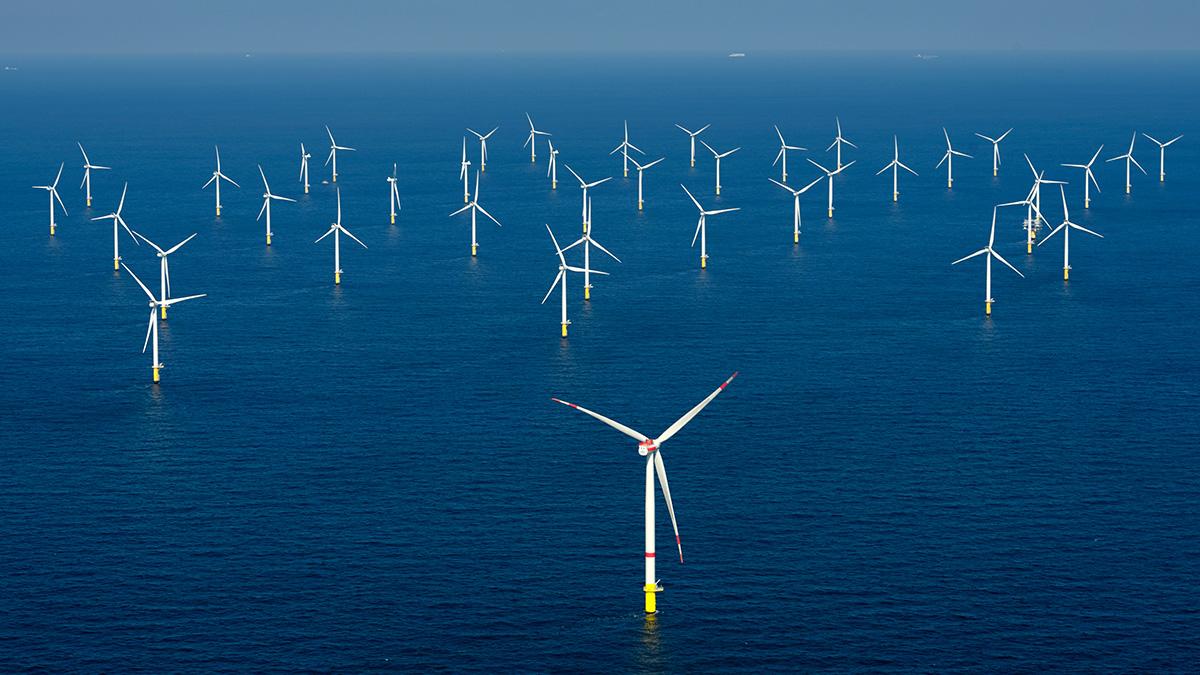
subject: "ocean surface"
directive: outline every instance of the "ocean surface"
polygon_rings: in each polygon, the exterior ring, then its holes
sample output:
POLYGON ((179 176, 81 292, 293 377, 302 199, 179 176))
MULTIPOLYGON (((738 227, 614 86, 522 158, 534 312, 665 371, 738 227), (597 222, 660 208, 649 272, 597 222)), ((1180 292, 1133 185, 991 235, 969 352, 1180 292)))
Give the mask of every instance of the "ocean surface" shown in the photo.
MULTIPOLYGON (((1190 55, 1022 54, 799 54, 768 55, 481 56, 9 59, 0 75, 0 315, 0 670, 163 671, 187 670, 654 671, 1190 671, 1200 663, 1200 236, 1200 59, 1190 55), (664 449, 687 562, 670 556, 670 524, 659 501, 659 615, 641 612, 643 462, 630 439, 549 399, 557 395, 655 436, 736 370, 736 381, 664 449), (1026 276, 994 266, 994 316, 985 319, 983 260, 949 264, 986 244, 993 204, 1024 198, 1033 178, 1021 155, 1068 184, 1072 220, 1105 236, 1072 235, 1071 282, 1063 283, 1059 237, 1026 256, 1019 209, 1001 211, 995 247, 1026 276), (113 273, 110 213, 128 180, 127 223, 163 246, 200 234, 171 258, 173 295, 209 294, 173 308, 161 329, 163 384, 151 385, 145 297, 126 273, 113 273), (566 243, 581 235, 580 194, 566 164, 589 180, 615 176, 594 191, 594 236, 623 262, 595 256, 592 300, 570 279, 570 338, 560 339, 557 296, 539 305, 557 270, 545 223, 566 243), (836 179, 836 218, 825 218, 823 184, 804 195, 801 243, 792 245, 791 197, 772 183, 777 123, 793 145, 788 180, 804 185, 827 163, 837 115, 856 164, 836 179), (464 129, 496 127, 479 201, 504 227, 480 219, 478 258, 472 259, 458 171, 464 129), (343 285, 333 286, 331 241, 313 244, 335 217, 324 124, 352 151, 338 157, 345 225, 370 248, 342 240, 343 285), (627 118, 633 144, 664 162, 645 173, 646 211, 612 150, 627 118), (1185 138, 1168 149, 1166 183, 1157 182, 1157 151, 1139 135, 1131 196, 1118 162, 1134 131, 1185 138), (680 183, 710 208, 742 208, 709 221, 707 270, 689 245, 698 217, 680 183), (526 111, 560 148, 558 191, 549 190, 544 143, 529 163, 526 111), (694 170, 679 122, 719 149, 742 148, 722 163, 722 196, 714 196, 712 157, 700 146, 694 170), (274 245, 262 241, 260 162, 276 193, 299 200, 273 207, 274 245), (1086 162, 1103 142, 1092 209, 1082 209, 1082 174, 1058 164, 1086 162), (45 185, 64 162, 58 236, 48 237, 45 185), (213 218, 213 144, 239 189, 223 188, 224 214, 213 218), (893 133, 909 167, 893 205, 890 174, 873 175, 891 159, 893 133), (83 208, 79 140, 97 165, 92 209, 83 208), (991 177, 990 146, 973 135, 1009 129, 999 178, 991 177), (955 189, 945 188, 943 125, 968 158, 955 161, 955 189), (389 225, 386 183, 396 162, 403 212, 389 225), (301 141, 311 151, 312 194, 297 183, 301 141)), ((156 257, 121 234, 125 263, 156 285, 156 257)), ((1055 225, 1062 219, 1057 188, 1045 187, 1043 209, 1055 225)))

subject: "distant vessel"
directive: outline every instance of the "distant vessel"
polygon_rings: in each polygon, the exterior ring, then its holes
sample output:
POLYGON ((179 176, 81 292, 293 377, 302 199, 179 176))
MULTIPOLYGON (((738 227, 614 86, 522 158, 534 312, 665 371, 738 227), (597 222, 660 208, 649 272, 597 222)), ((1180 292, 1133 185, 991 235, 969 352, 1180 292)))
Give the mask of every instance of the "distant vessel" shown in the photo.
POLYGON ((938 55, 917 53, 914 57, 921 60, 928 60, 937 59, 938 55))
POLYGON ((3 70, 6 71, 18 71, 19 69, 18 67, 12 66, 4 66, 3 70))
POLYGON ((728 58, 743 58, 746 56, 745 53, 739 52, 734 52, 729 54, 728 53, 728 58))

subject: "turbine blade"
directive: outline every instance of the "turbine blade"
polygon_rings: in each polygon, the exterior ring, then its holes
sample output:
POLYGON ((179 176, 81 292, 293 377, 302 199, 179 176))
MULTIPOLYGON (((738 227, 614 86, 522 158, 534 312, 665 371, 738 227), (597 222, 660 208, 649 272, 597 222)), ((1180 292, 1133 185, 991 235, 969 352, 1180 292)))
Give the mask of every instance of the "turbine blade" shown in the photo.
POLYGON ((552 398, 552 400, 589 415, 628 436, 632 437, 640 442, 650 440, 649 438, 633 429, 600 414, 572 403, 567 402, 557 398, 552 398))
POLYGON ((678 527, 672 501, 665 468, 662 457, 661 450, 657 450, 654 454, 654 462, 655 468, 671 520, 675 535, 678 550, 681 564, 683 562, 682 551, 678 527))
POLYGON ((737 377, 738 372, 735 372, 708 396, 680 418, 663 432, 654 442, 656 446, 660 446, 671 438, 688 423, 718 395, 724 390, 733 379, 737 377))

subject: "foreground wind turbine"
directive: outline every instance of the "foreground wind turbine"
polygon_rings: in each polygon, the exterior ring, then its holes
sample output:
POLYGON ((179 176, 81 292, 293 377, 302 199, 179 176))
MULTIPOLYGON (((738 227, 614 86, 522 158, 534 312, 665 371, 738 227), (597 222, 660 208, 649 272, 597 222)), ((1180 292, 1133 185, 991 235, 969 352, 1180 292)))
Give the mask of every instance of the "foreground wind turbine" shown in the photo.
POLYGON ((156 308, 161 307, 164 315, 167 307, 184 301, 206 297, 206 294, 200 294, 168 299, 166 298, 158 299, 136 275, 133 271, 122 263, 125 268, 149 298, 150 313, 147 334, 143 349, 144 354, 152 338, 153 342, 152 359, 152 380, 156 385, 160 380, 160 371, 165 365, 159 361, 158 324, 156 320, 156 308))
POLYGON ((493 135, 498 130, 497 126, 486 134, 482 134, 470 128, 466 130, 478 137, 480 144, 480 153, 481 158, 479 168, 481 172, 486 172, 487 148, 487 139, 493 135))
POLYGON ((693 202, 699 211, 699 218, 697 227, 691 245, 694 247, 697 237, 699 237, 701 242, 701 269, 706 269, 706 262, 708 257, 706 251, 706 217, 740 210, 740 208, 730 208, 714 210, 705 210, 687 188, 681 184, 681 187, 693 202))
MULTIPOLYGON (((594 245, 617 262, 621 263, 620 259, 618 258, 599 243, 592 238, 592 228, 589 227, 582 237, 563 249, 564 252, 582 243, 584 252, 584 265, 583 270, 584 276, 584 300, 590 300, 590 290, 592 286, 590 282, 590 275, 592 271, 590 267, 590 247, 594 245)), ((591 200, 589 197, 589 224, 591 221, 591 200)))
POLYGON ((547 139, 549 150, 549 161, 547 175, 551 180, 552 190, 556 190, 557 186, 557 156, 560 152, 556 149, 555 149, 551 140, 547 139))
POLYGON ((701 139, 701 143, 713 154, 715 161, 715 192, 718 197, 721 193, 721 160, 725 157, 731 155, 740 150, 740 146, 723 153, 719 153, 705 142, 701 139))
POLYGON ((951 190, 953 183, 953 157, 958 156, 966 158, 974 158, 970 155, 953 149, 947 131, 943 126, 943 130, 947 146, 947 150, 935 168, 939 168, 943 163, 947 163, 947 188, 951 190))
POLYGON ((794 243, 798 243, 801 224, 800 196, 825 178, 819 177, 799 190, 795 189, 786 184, 771 178, 769 180, 792 194, 794 198, 793 218, 794 230, 794 243))
POLYGON ((656 551, 655 546, 655 474, 662 489, 664 499, 671 519, 681 563, 683 562, 681 543, 660 447, 685 426, 738 376, 736 371, 712 393, 671 425, 657 439, 652 439, 629 427, 585 408, 556 398, 552 400, 584 413, 629 436, 638 441, 638 453, 647 458, 645 477, 645 518, 644 523, 645 545, 644 561, 645 573, 643 590, 645 594, 645 612, 653 615, 656 611, 656 594, 663 590, 655 574, 656 551))
MULTIPOLYGON (((137 232, 132 233, 140 238, 154 248, 160 261, 160 299, 165 301, 170 299, 170 281, 168 257, 179 249, 198 234, 194 233, 190 236, 169 249, 163 249, 143 235, 137 232)), ((165 320, 167 318, 166 305, 161 305, 161 318, 165 320)))
POLYGON ((1032 254, 1033 241, 1036 237, 1042 223, 1050 224, 1043 216, 1041 210, 1040 190, 1042 185, 1066 185, 1065 181, 1044 180, 1045 171, 1038 172, 1026 153, 1025 158, 1035 178, 1035 182, 1030 192, 1024 201, 1015 203, 1027 206, 1025 225, 1027 233, 1027 254, 1032 254))
POLYGON ((340 235, 344 234, 349 237, 365 249, 368 247, 341 224, 341 218, 340 188, 337 189, 337 218, 328 231, 313 242, 316 243, 333 233, 334 237, 334 263, 335 285, 340 285, 340 278, 343 272, 340 266, 340 235))
POLYGON ((51 185, 33 186, 33 189, 43 189, 48 191, 49 195, 49 222, 50 236, 55 236, 56 225, 55 218, 55 201, 57 200, 60 207, 62 208, 64 215, 69 215, 57 191, 57 187, 64 167, 64 163, 60 163, 60 167, 55 179, 51 185))
POLYGON ((893 201, 898 202, 898 171, 901 167, 916 176, 919 174, 906 165, 899 161, 898 154, 898 139, 894 134, 894 159, 887 165, 875 174, 879 175, 891 168, 893 172, 893 201))
POLYGON ((660 158, 644 165, 631 158, 631 160, 634 164, 638 173, 638 209, 639 211, 643 210, 643 172, 647 169, 663 161, 666 158, 660 158))
POLYGON ((624 135, 622 143, 620 144, 610 152, 610 156, 618 151, 622 152, 623 160, 623 177, 628 177, 628 167, 630 159, 629 154, 630 148, 640 154, 646 154, 629 142, 628 121, 624 121, 624 135))
POLYGON ((86 206, 90 208, 92 204, 91 185, 90 179, 92 170, 109 170, 112 168, 107 166, 92 165, 81 143, 77 142, 84 159, 84 176, 81 185, 86 191, 86 206))
POLYGON ((997 259, 1024 279, 1024 275, 1009 263, 993 249, 994 244, 997 212, 999 205, 993 208, 993 215, 988 244, 981 249, 952 263, 955 265, 980 255, 986 255, 985 314, 990 317, 993 301, 991 289, 992 277, 992 267, 991 262, 993 258, 997 259))
POLYGON ((708 128, 712 125, 708 123, 696 131, 692 131, 678 124, 674 125, 689 135, 690 145, 690 167, 695 168, 696 138, 708 128))
POLYGON ((857 146, 843 137, 840 122, 840 118, 835 117, 836 127, 837 132, 834 140, 826 150, 826 152, 836 147, 836 171, 840 171, 844 168, 842 164, 842 144, 858 149, 857 146))
POLYGON ((263 204, 256 220, 261 219, 265 211, 266 219, 266 242, 267 246, 271 245, 272 236, 271 219, 271 201, 275 200, 291 202, 295 202, 295 199, 274 195, 270 190, 267 180, 260 164, 258 168, 264 184, 263 204))
POLYGON ((569 165, 565 165, 569 172, 579 181, 582 192, 582 211, 583 231, 587 232, 590 223, 588 206, 589 202, 588 197, 588 190, 606 182, 612 179, 609 177, 589 183, 580 177, 569 165))
POLYGON ((119 252, 119 226, 125 229, 136 245, 140 246, 138 239, 134 232, 129 227, 121 215, 128 185, 126 181, 122 193, 119 204, 116 210, 108 215, 92 218, 93 221, 108 219, 113 220, 113 255, 114 271, 119 271, 121 258, 119 252))
POLYGON ((1125 154, 1106 160, 1108 162, 1125 160, 1126 168, 1125 194, 1130 194, 1131 190, 1131 164, 1136 166, 1145 174, 1147 173, 1143 167, 1134 158, 1132 154, 1136 140, 1137 133, 1134 132, 1131 139, 1131 143, 1128 150, 1125 154))
POLYGON ((467 204, 467 205, 450 214, 450 218, 467 210, 471 210, 471 253, 472 257, 476 257, 477 247, 476 231, 477 219, 477 213, 482 213, 500 227, 501 223, 482 207, 478 204, 479 192, 479 173, 477 170, 474 195, 467 204))
POLYGON ((325 127, 330 141, 330 152, 324 165, 330 165, 332 162, 331 173, 331 182, 336 183, 338 174, 337 169, 337 153, 339 150, 344 151, 355 151, 354 147, 338 146, 330 129, 327 124, 325 127))
POLYGON ((308 161, 311 157, 311 154, 306 152, 305 146, 301 142, 301 153, 300 180, 303 184, 305 194, 309 194, 309 170, 308 161))
POLYGON ((462 156, 460 164, 460 174, 459 178, 462 180, 464 193, 463 198, 464 203, 468 203, 470 194, 469 187, 469 168, 472 163, 468 158, 466 145, 467 140, 464 136, 462 146, 462 156))
POLYGON ((531 153, 531 163, 536 163, 536 137, 540 135, 548 137, 552 135, 548 132, 541 131, 536 129, 529 114, 526 113, 527 119, 529 123, 530 132, 523 147, 528 146, 531 153))
POLYGON ((221 162, 219 152, 219 147, 214 146, 216 157, 216 168, 213 173, 211 178, 201 188, 206 189, 211 183, 215 188, 215 202, 216 216, 220 218, 222 205, 221 202, 221 180, 227 181, 240 189, 240 185, 235 181, 221 172, 221 162))
POLYGON ((400 200, 398 189, 397 164, 393 163, 393 174, 386 179, 390 186, 390 219, 391 225, 395 223, 397 212, 401 209, 400 200))
POLYGON ((1103 239, 1103 236, 1093 231, 1083 227, 1070 221, 1068 208, 1065 196, 1065 189, 1060 184, 1060 190, 1062 197, 1064 216, 1063 222, 1051 231, 1038 245, 1039 247, 1051 238, 1051 237, 1062 229, 1064 236, 1064 244, 1063 273, 1064 281, 1069 281, 1069 270, 1071 269, 1069 263, 1069 233, 1072 228, 1103 239))
POLYGON ((1102 144, 1097 150, 1091 159, 1087 164, 1062 164, 1062 166, 1067 167, 1083 169, 1085 173, 1085 179, 1083 182, 1085 187, 1084 194, 1084 209, 1090 208, 1090 196, 1089 183, 1094 184, 1098 192, 1102 192, 1092 170, 1093 165, 1104 146, 1102 144))
POLYGON ((995 138, 990 137, 976 132, 975 135, 982 139, 989 141, 993 146, 992 159, 993 157, 993 176, 998 176, 998 169, 1001 163, 999 149, 999 144, 1013 129, 1011 128, 999 136, 995 138))
POLYGON ((778 126, 776 124, 774 128, 780 140, 780 149, 772 165, 774 166, 782 161, 782 174, 781 181, 786 183, 787 179, 787 154, 788 150, 805 151, 808 149, 800 146, 791 146, 787 144, 778 126))
POLYGON ((543 299, 541 304, 545 304, 555 287, 561 287, 561 336, 565 339, 568 335, 568 327, 570 323, 567 314, 567 280, 568 272, 573 272, 589 274, 593 273, 607 275, 607 273, 596 270, 590 270, 567 265, 563 254, 564 249, 560 248, 550 228, 546 225, 554 244, 559 261, 558 272, 549 290, 543 299))
MULTIPOLYGON (((1160 150, 1160 170, 1159 172, 1160 182, 1165 182, 1165 148, 1171 145, 1182 138, 1183 134, 1179 135, 1164 143, 1159 141, 1155 138, 1144 132, 1141 134, 1159 146, 1160 150)), ((96 167, 100 168, 104 167, 96 167)))
POLYGON ((850 162, 833 171, 827 169, 811 159, 807 160, 827 175, 826 176, 828 183, 828 218, 832 218, 834 210, 834 176, 840 173, 856 162, 856 159, 850 162))

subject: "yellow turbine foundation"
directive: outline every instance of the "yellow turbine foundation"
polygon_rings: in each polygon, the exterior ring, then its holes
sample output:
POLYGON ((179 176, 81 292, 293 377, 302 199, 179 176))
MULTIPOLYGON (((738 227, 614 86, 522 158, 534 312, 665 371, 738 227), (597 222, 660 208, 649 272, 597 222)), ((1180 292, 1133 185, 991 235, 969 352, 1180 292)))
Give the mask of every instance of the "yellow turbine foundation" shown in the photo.
POLYGON ((641 211, 643 210, 643 201, 640 199, 639 198, 638 205, 638 210, 641 211))
POLYGON ((701 267, 702 269, 706 269, 706 262, 707 258, 705 257, 701 257, 701 267))
POLYGON ((1063 273, 1064 282, 1069 280, 1069 268, 1064 268, 1063 273))
POLYGON ((307 194, 309 194, 309 186, 307 185, 305 185, 304 193, 307 194))
POLYGON ((161 313, 161 319, 165 320, 167 317, 167 308, 165 305, 160 307, 161 313))
POLYGON ((798 243, 799 234, 798 232, 794 232, 794 243, 798 243))
POLYGON ((56 226, 52 225, 50 227, 50 236, 55 236, 55 227, 56 226))
POLYGON ((269 246, 271 245, 271 235, 267 233, 266 238, 266 245, 269 246))
POLYGON ((566 323, 562 323, 561 326, 561 336, 565 339, 568 335, 568 324, 566 323))
POLYGON ((623 177, 628 177, 628 170, 629 169, 625 168, 623 170, 623 177))
POLYGON ((992 307, 992 302, 990 301, 986 301, 985 304, 985 313, 988 317, 989 316, 991 315, 992 307))
POLYGON ((119 271, 119 258, 114 258, 114 271, 119 271))
POLYGON ((894 192, 893 195, 893 202, 898 202, 898 192, 894 192))
POLYGON ((160 368, 156 366, 152 368, 153 373, 152 378, 154 383, 156 384, 160 382, 160 368))
POLYGON ((716 195, 720 196, 720 186, 717 186, 716 189, 716 195))
POLYGON ((477 245, 473 244, 471 247, 471 253, 472 257, 476 257, 477 251, 477 245))
POLYGON ((832 218, 833 214, 833 209, 831 206, 828 210, 828 218, 832 218))
POLYGON ((657 610, 656 607, 656 596, 658 592, 661 592, 661 588, 656 584, 645 584, 643 588, 645 596, 645 613, 650 614, 655 614, 657 610))
POLYGON ((998 172, 996 168, 994 168, 993 171, 993 175, 995 178, 998 174, 998 172))
POLYGON ((333 174, 332 175, 332 182, 336 183, 337 181, 337 174, 335 173, 333 174))
POLYGON ((556 190, 557 186, 557 182, 556 180, 552 180, 552 190, 556 190))
POLYGON ((86 206, 90 208, 91 204, 91 200, 92 201, 90 197, 89 196, 86 200, 86 206))
POLYGON ((216 207, 216 216, 219 217, 220 217, 221 213, 221 208, 218 204, 216 207))
POLYGON ((584 297, 585 295, 585 300, 590 300, 590 287, 586 286, 585 287, 585 292, 584 297))
POLYGON ((1032 252, 1032 242, 1027 241, 1027 254, 1031 254, 1032 252))
POLYGON ((340 285, 340 281, 341 273, 339 272, 335 272, 335 285, 340 285))
POLYGON ((391 223, 392 224, 396 223, 395 222, 395 215, 393 214, 392 213, 390 217, 391 223))

